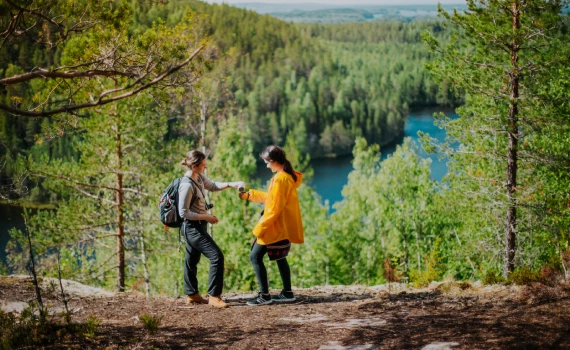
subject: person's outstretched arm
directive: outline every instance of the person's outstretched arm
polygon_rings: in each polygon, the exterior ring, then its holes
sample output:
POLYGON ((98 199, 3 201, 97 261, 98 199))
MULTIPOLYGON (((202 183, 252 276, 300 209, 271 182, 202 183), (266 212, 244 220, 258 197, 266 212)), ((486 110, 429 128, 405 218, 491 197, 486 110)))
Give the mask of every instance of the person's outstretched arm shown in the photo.
POLYGON ((254 202, 261 203, 265 203, 267 199, 268 193, 266 192, 251 189, 247 192, 243 192, 239 194, 240 199, 244 200, 248 200, 254 202))
POLYGON ((203 179, 204 187, 205 189, 211 192, 217 191, 221 191, 231 187, 237 189, 241 187, 245 187, 245 183, 243 181, 225 182, 215 182, 211 180, 207 177, 203 175, 201 175, 202 179, 203 179))

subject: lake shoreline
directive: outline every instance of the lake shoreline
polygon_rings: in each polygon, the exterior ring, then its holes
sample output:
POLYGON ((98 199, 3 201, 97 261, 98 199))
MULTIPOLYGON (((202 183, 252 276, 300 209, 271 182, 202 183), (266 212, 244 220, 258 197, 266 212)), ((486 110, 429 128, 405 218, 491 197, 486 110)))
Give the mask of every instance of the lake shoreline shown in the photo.
MULTIPOLYGON (((424 106, 415 106, 409 109, 404 125, 408 124, 409 118, 417 114, 423 114, 430 113, 432 117, 434 113, 441 112, 445 114, 456 114, 455 109, 461 106, 452 106, 430 105, 424 106)), ((400 133, 394 136, 388 141, 380 143, 376 142, 372 142, 368 144, 378 144, 381 150, 384 148, 390 148, 395 146, 401 144, 406 136, 405 127, 400 133)), ((314 157, 315 156, 311 155, 311 160, 315 160, 332 159, 340 158, 352 155, 352 151, 344 153, 332 153, 314 157)))

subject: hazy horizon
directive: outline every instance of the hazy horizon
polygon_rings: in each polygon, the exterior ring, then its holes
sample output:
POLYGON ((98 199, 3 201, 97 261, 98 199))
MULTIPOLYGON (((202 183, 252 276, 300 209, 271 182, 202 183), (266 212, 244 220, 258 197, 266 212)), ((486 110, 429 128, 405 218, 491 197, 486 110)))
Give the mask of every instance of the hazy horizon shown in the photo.
POLYGON ((301 1, 271 0, 205 0, 206 2, 211 3, 243 4, 247 3, 274 4, 293 5, 300 4, 307 5, 312 4, 338 6, 345 6, 349 7, 351 6, 368 5, 366 6, 375 5, 437 5, 438 3, 447 4, 464 4, 466 1, 456 0, 359 0, 355 1, 339 0, 312 0, 305 2, 301 1))

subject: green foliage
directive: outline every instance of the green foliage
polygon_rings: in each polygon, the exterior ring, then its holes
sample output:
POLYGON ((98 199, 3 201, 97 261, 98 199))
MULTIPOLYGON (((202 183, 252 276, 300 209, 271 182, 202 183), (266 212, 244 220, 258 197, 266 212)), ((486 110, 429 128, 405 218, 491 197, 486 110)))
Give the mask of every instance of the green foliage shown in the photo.
POLYGON ((94 338, 96 332, 99 328, 101 324, 101 319, 100 319, 93 315, 89 315, 87 320, 86 322, 82 324, 78 324, 76 327, 79 331, 83 335, 88 338, 94 338))
POLYGON ((412 268, 410 272, 410 279, 412 283, 415 287, 425 287, 429 285, 432 281, 436 281, 441 278, 443 272, 442 267, 442 255, 440 251, 439 251, 441 240, 438 236, 433 245, 432 249, 427 258, 425 263, 425 267, 421 270, 414 269, 412 268))
POLYGON ((0 309, 0 337, 1 341, 2 349, 10 349, 14 347, 19 337, 15 329, 17 323, 15 315, 12 313, 7 313, 0 309))
POLYGON ((2 23, 7 26, 6 37, 2 47, 8 59, 1 67, 8 63, 4 78, 8 79, 0 89, 0 109, 22 115, 45 117, 52 115, 58 120, 56 132, 63 133, 65 128, 73 127, 77 121, 77 113, 68 113, 104 104, 138 94, 152 86, 180 85, 188 79, 193 80, 200 75, 203 67, 199 59, 194 60, 192 65, 183 62, 190 57, 199 46, 206 43, 196 27, 200 25, 200 20, 186 11, 175 26, 169 27, 158 21, 144 30, 129 32, 131 9, 127 2, 114 3, 107 6, 93 0, 77 1, 70 5, 64 1, 50 0, 31 10, 25 11, 10 3, 7 10, 2 12, 2 23), (40 76, 18 75, 18 69, 31 72, 35 66, 47 72, 40 76), (24 25, 27 36, 17 34, 18 27, 24 25), (23 10, 29 15, 18 18, 13 14, 23 10), (22 56, 22 47, 34 53, 22 56), (12 15, 15 19, 14 27, 10 25, 12 15), (58 21, 50 20, 52 16, 63 19, 58 21), (21 80, 12 82, 9 78, 17 78, 21 80), (51 74, 55 69, 59 74, 51 74), (67 116, 57 116, 63 113, 67 116))
MULTIPOLYGON (((303 181, 306 183, 310 182, 314 174, 313 170, 309 164, 311 158, 307 151, 304 147, 298 145, 303 143, 298 140, 304 138, 304 127, 300 127, 291 132, 287 135, 286 142, 284 148, 287 155, 287 158, 291 163, 295 171, 301 172, 303 175, 303 181)), ((300 123, 299 125, 304 125, 304 123, 300 123)))
POLYGON ((0 346, 5 350, 23 347, 30 347, 52 345, 62 342, 70 335, 76 337, 80 337, 93 338, 100 324, 100 320, 90 315, 86 323, 76 323, 66 322, 62 324, 54 318, 49 316, 47 309, 41 311, 34 302, 23 309, 19 316, 0 310, 0 346), (44 314, 44 317, 40 317, 39 314, 44 314))
POLYGON ((4 262, 0 262, 0 275, 4 275, 5 276, 10 274, 10 273, 8 268, 4 262))
MULTIPOLYGON (((107 26, 98 26, 92 31, 71 36, 67 43, 54 51, 27 41, 18 46, 35 54, 20 54, 15 46, 1 50, 12 73, 19 69, 28 71, 32 68, 86 60, 101 51, 100 42, 113 42, 109 37, 118 32, 130 46, 121 41, 119 47, 143 51, 147 56, 157 52, 165 59, 159 62, 155 69, 171 64, 185 52, 188 37, 209 38, 217 49, 190 66, 188 74, 200 75, 211 68, 223 76, 224 91, 212 89, 216 96, 207 109, 215 117, 208 120, 208 128, 217 129, 226 118, 218 113, 229 106, 242 111, 245 123, 256 132, 251 136, 256 154, 268 144, 284 144, 289 134, 294 134, 296 145, 302 154, 308 153, 312 156, 350 154, 355 137, 364 136, 368 142, 383 145, 393 142, 402 134, 405 115, 410 107, 439 104, 454 105, 459 101, 437 86, 421 65, 431 56, 420 43, 420 34, 425 28, 439 37, 446 36, 438 22, 409 23, 354 23, 330 26, 316 25, 296 25, 226 5, 211 5, 197 1, 172 1, 167 3, 136 2, 126 6, 103 8, 90 2, 90 13, 114 24, 107 26), (207 58, 216 59, 213 66, 207 58)), ((0 115, 0 142, 8 148, 0 150, 0 156, 10 160, 9 154, 45 154, 67 160, 77 160, 79 156, 72 146, 69 125, 75 123, 75 118, 56 121, 0 115)), ((199 112, 187 104, 202 105, 204 91, 209 91, 207 78, 200 81, 191 95, 183 86, 170 93, 171 110, 167 138, 188 137, 193 128, 186 123, 195 123, 199 112), (182 124, 175 120, 185 115, 182 124)), ((32 200, 56 202, 61 199, 40 186, 34 191, 32 200)), ((54 86, 48 84, 28 87, 21 92, 39 99, 54 86)), ((92 96, 102 88, 109 89, 110 85, 91 79, 81 89, 92 96)), ((0 181, 12 182, 12 161, 8 161, 7 167, 0 171, 0 181)), ((214 133, 207 136, 206 145, 213 147, 216 141, 214 133)), ((123 57, 140 57, 133 53, 123 57)), ((0 63, 0 71, 7 68, 0 63)), ((182 78, 172 83, 181 84, 182 78)), ((15 92, 5 98, 19 95, 15 92)))
MULTIPOLYGON (((220 222, 212 227, 212 233, 224 253, 225 259, 225 287, 231 290, 250 290, 255 284, 255 277, 248 258, 248 254, 252 240, 251 229, 259 216, 260 209, 250 202, 240 200, 236 191, 231 189, 218 193, 209 193, 211 202, 216 204, 211 213, 219 218, 220 222)), ((216 147, 216 153, 210 162, 208 176, 212 179, 218 181, 245 181, 248 187, 256 186, 256 183, 248 183, 255 170, 255 160, 253 153, 252 133, 248 126, 234 117, 230 117, 221 127, 216 147)), ((208 269, 201 263, 203 267, 199 268, 199 281, 201 285, 206 285, 208 269)))
MULTIPOLYGON (((288 260, 291 270, 292 284, 301 288, 318 285, 327 285, 332 279, 330 268, 331 261, 328 253, 331 243, 330 239, 331 227, 328 204, 322 204, 322 200, 318 195, 315 190, 307 185, 303 184, 298 188, 298 192, 301 211, 303 219, 303 224, 305 239, 305 243, 300 245, 293 245, 288 260)), ((275 288, 281 288, 281 281, 277 269, 273 266, 271 277, 271 285, 275 288)))
POLYGON ((436 266, 443 271, 444 266, 440 266, 438 249, 434 245, 437 236, 449 229, 441 218, 445 215, 436 204, 438 194, 436 184, 429 176, 430 172, 429 161, 420 158, 415 147, 409 139, 384 161, 380 162, 379 147, 375 145, 368 147, 364 139, 358 139, 354 151, 354 171, 349 174, 349 181, 343 190, 343 201, 336 205, 337 212, 332 215, 331 249, 329 253, 331 259, 334 283, 348 284, 355 283, 372 284, 384 282, 383 271, 379 268, 385 260, 395 256, 401 256, 402 271, 408 276, 412 267, 418 271, 423 269, 424 260, 431 252, 435 255, 427 262, 433 264, 428 269, 432 275, 436 266))
POLYGON ((158 316, 145 314, 141 314, 139 317, 146 331, 151 335, 155 334, 158 330, 161 323, 163 317, 162 316, 158 316))
MULTIPOLYGON (((67 277, 107 287, 113 286, 117 252, 123 249, 126 284, 132 289, 150 289, 152 293, 180 294, 182 257, 175 232, 164 233, 156 218, 155 201, 162 188, 182 171, 174 166, 193 145, 204 145, 211 154, 208 176, 217 181, 245 181, 249 187, 264 188, 252 180, 258 151, 269 144, 283 144, 295 168, 305 174, 305 184, 311 179, 310 158, 354 152, 354 169, 332 216, 313 189, 304 184, 298 189, 306 237, 304 245, 294 245, 289 259, 294 286, 359 283, 368 285, 409 278, 419 287, 447 275, 457 279, 482 278, 485 283, 505 282, 497 274, 503 258, 504 210, 515 202, 518 218, 516 263, 520 266, 511 279, 514 283, 534 281, 541 266, 557 266, 569 245, 570 135, 566 94, 570 87, 570 70, 564 61, 568 40, 565 17, 560 17, 558 3, 531 2, 522 7, 521 31, 513 34, 507 2, 470 3, 466 13, 442 14, 448 22, 317 24, 295 25, 226 5, 210 5, 196 1, 134 2, 126 12, 108 14, 115 25, 73 37, 54 52, 26 43, 0 50, 0 77, 54 64, 76 64, 96 56, 101 42, 120 32, 137 53, 158 50, 168 58, 156 64, 165 67, 184 57, 187 37, 209 37, 218 50, 209 52, 215 64, 198 60, 190 70, 195 78, 207 69, 213 72, 191 88, 153 89, 134 98, 94 109, 85 118, 60 121, 0 116, 0 138, 7 161, 0 175, 2 183, 11 181, 18 168, 29 171, 38 185, 28 194, 33 200, 58 202, 56 209, 38 211, 30 223, 37 240, 35 251, 45 275, 56 276, 55 251, 61 251, 61 272, 67 277), (430 179, 430 161, 419 157, 417 147, 407 138, 391 157, 381 161, 380 147, 396 140, 403 134, 404 118, 412 106, 455 105, 464 102, 459 120, 436 116, 437 124, 448 131, 448 139, 442 144, 433 143, 427 135, 422 135, 426 149, 448 155, 450 173, 442 184, 430 179), (512 199, 505 193, 506 165, 512 106, 518 106, 518 182, 512 199), (516 72, 504 49, 514 40, 521 43, 516 72), (508 89, 512 75, 520 77, 520 96, 511 98, 508 89), (203 138, 196 126, 199 117, 206 118, 206 133, 203 138), (427 31, 424 37, 432 52, 420 43, 420 32, 427 31), (434 78, 422 67, 427 62, 434 78), (548 30, 548 36, 533 34, 548 30)), ((239 200, 236 193, 231 190, 209 194, 220 222, 211 231, 225 255, 225 290, 254 290, 257 282, 247 256, 261 205, 239 200)), ((23 105, 41 102, 53 84, 38 82, 1 89, 3 103, 23 105)), ((8 259, 10 270, 23 272, 28 253, 21 250, 23 235, 14 229, 8 259)), ((90 78, 85 88, 110 89, 112 83, 90 78)), ((207 259, 202 259, 198 275, 201 286, 207 283, 207 259)), ((273 263, 268 265, 271 287, 278 287, 280 280, 273 263)), ((64 96, 56 88, 54 98, 64 96)))
MULTIPOLYGON (((22 159, 31 174, 44 179, 43 186, 64 199, 55 210, 39 210, 31 221, 32 232, 37 232, 37 241, 34 248, 40 258, 39 264, 47 276, 56 276, 55 248, 61 249, 62 273, 67 277, 91 284, 111 286, 113 266, 117 266, 117 235, 121 234, 126 253, 124 270, 116 269, 117 279, 121 273, 128 283, 137 284, 138 274, 133 271, 142 271, 144 267, 142 244, 144 239, 148 247, 167 256, 175 256, 175 235, 165 235, 161 225, 155 219, 155 199, 167 182, 171 181, 174 175, 171 171, 183 153, 175 143, 167 144, 161 139, 166 132, 166 119, 155 99, 160 95, 156 94, 154 99, 144 96, 101 109, 77 126, 85 132, 71 144, 82 157, 76 161, 45 157, 22 159)), ((24 259, 17 259, 14 253, 10 268, 23 270, 24 259)), ((22 245, 23 236, 13 232, 13 238, 22 245)), ((164 274, 157 272, 157 287, 164 288, 159 276, 164 274)), ((11 245, 12 249, 17 250, 17 246, 11 245)), ((176 267, 176 259, 172 263, 176 267)))
POLYGON ((484 276, 490 271, 496 271, 505 259, 504 255, 509 251, 509 264, 505 264, 504 274, 508 274, 513 266, 523 266, 535 270, 553 258, 559 256, 558 247, 567 245, 568 207, 563 204, 567 197, 570 182, 567 177, 568 159, 567 146, 568 122, 561 122, 560 115, 568 115, 568 105, 555 99, 570 79, 564 58, 569 41, 567 16, 560 13, 567 2, 522 1, 498 1, 492 2, 468 1, 468 10, 450 14, 440 9, 452 36, 447 44, 426 33, 424 39, 436 57, 428 66, 435 78, 466 97, 466 104, 457 110, 460 118, 454 120, 438 117, 438 124, 447 130, 448 139, 440 145, 424 136, 427 149, 441 152, 449 157, 449 175, 446 180, 449 184, 449 209, 461 224, 457 226, 457 239, 465 246, 474 270, 484 276), (513 231, 513 250, 504 248, 513 231))
POLYGON ((509 277, 508 282, 519 285, 526 285, 535 282, 541 282, 542 280, 541 276, 539 271, 533 271, 527 267, 523 267, 512 272, 509 277))

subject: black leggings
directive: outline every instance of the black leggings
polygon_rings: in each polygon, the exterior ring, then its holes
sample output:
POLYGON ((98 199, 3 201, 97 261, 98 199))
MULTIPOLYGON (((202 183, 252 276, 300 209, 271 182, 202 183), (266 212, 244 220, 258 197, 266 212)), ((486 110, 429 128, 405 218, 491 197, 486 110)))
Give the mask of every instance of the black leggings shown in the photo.
MULTIPOLYGON (((254 243, 250 253, 250 260, 253 266, 261 292, 265 294, 269 293, 268 281, 266 268, 263 262, 263 258, 267 252, 267 248, 265 245, 261 245, 254 243)), ((284 258, 276 261, 278 266, 283 284, 283 291, 291 291, 291 283, 290 268, 286 258, 284 258)))

